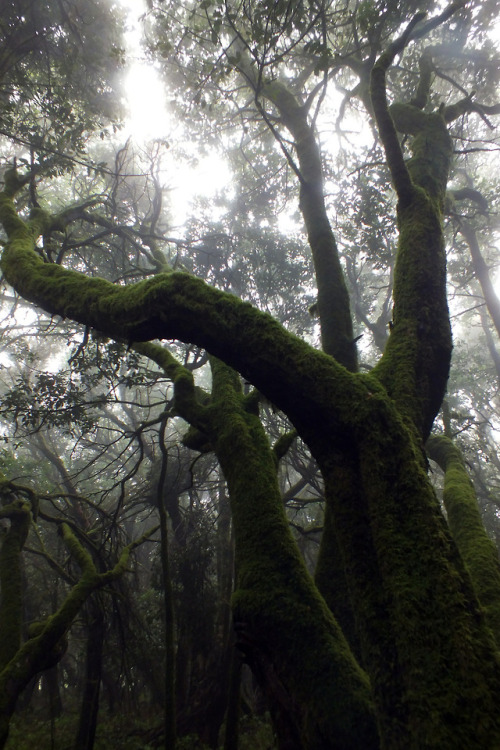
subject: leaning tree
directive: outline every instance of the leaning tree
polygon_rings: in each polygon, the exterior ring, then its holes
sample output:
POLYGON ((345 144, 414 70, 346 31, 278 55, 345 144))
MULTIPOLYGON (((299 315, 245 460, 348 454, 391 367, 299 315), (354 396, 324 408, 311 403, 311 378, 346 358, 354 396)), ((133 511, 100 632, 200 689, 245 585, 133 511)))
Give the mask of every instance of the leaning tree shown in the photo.
MULTIPOLYGON (((74 271, 39 248, 59 244, 72 221, 87 221, 102 208, 98 205, 48 211, 40 198, 27 213, 22 199, 33 182, 34 169, 5 168, 0 215, 6 238, 1 261, 2 273, 20 296, 54 316, 71 319, 124 343, 161 366, 173 383, 175 413, 191 425, 185 443, 214 451, 228 484, 235 535, 237 583, 232 602, 238 643, 267 696, 280 748, 494 748, 500 746, 500 725, 497 708, 500 685, 496 611, 500 586, 484 587, 484 565, 499 574, 495 554, 479 523, 462 532, 471 516, 453 511, 454 502, 475 509, 462 460, 447 436, 432 438, 428 450, 446 472, 446 520, 430 481, 425 447, 446 393, 452 349, 446 282, 445 216, 449 210, 448 182, 455 164, 456 138, 464 138, 465 118, 488 122, 499 110, 487 87, 493 52, 476 50, 494 13, 493 3, 457 2, 435 9, 432 3, 204 2, 182 6, 160 3, 155 14, 160 36, 155 48, 172 64, 172 86, 189 85, 186 73, 201 75, 197 97, 203 117, 193 111, 193 128, 207 125, 206 114, 220 100, 232 122, 270 131, 298 185, 299 203, 313 260, 322 351, 287 330, 269 314, 186 271, 167 267, 155 236, 143 239, 155 261, 149 278, 128 285, 74 271), (335 78, 346 93, 343 109, 355 101, 379 137, 396 204, 393 231, 397 235, 392 314, 384 351, 369 371, 360 370, 341 255, 329 216, 324 178, 326 171, 316 133, 321 106, 329 103, 327 84, 335 78), (277 466, 296 434, 307 444, 323 475, 326 510, 316 581, 311 580, 290 532, 279 489, 277 466), (190 370, 174 357, 164 340, 189 342, 208 351, 212 377, 210 394, 202 390, 190 370), (261 393, 289 418, 294 428, 271 446, 258 414, 261 393), (450 59, 457 70, 468 42, 472 48, 459 83, 450 75, 450 59), (485 81, 485 100, 468 89, 471 76, 485 81), (256 389, 248 392, 240 376, 256 389)), ((477 199, 477 194, 455 190, 454 201, 477 199)))

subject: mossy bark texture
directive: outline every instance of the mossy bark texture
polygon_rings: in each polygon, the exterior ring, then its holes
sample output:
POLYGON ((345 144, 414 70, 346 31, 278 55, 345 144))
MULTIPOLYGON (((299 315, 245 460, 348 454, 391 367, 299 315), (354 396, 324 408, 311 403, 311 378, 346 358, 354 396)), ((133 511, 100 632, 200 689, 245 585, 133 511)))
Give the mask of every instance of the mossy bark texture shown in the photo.
POLYGON ((368 679, 357 663, 340 628, 313 584, 291 534, 283 507, 277 479, 278 451, 271 448, 254 404, 243 394, 239 375, 220 360, 212 358, 212 394, 210 402, 198 397, 191 373, 181 366, 166 349, 154 344, 138 344, 135 348, 161 365, 174 382, 176 411, 198 430, 216 453, 227 481, 231 505, 236 555, 237 584, 232 603, 238 644, 268 697, 280 747, 284 750, 297 750, 329 748, 378 748, 379 742, 368 679))
POLYGON ((281 81, 262 82, 257 93, 268 99, 276 108, 284 124, 292 135, 298 161, 298 174, 300 182, 300 208, 304 219, 313 260, 317 290, 317 307, 321 332, 322 349, 351 371, 357 370, 357 354, 354 340, 349 297, 335 239, 326 208, 321 155, 313 125, 309 119, 308 107, 302 104, 281 81))
POLYGON ((277 479, 277 464, 258 416, 246 411, 239 376, 220 361, 212 360, 213 402, 207 409, 207 424, 211 440, 227 481, 231 503, 235 537, 237 584, 233 600, 233 608, 240 645, 269 696, 282 748, 376 748, 378 741, 368 680, 352 655, 344 635, 316 590, 292 537, 284 511, 277 479))
POLYGON ((475 491, 467 472, 464 460, 459 449, 450 438, 444 435, 432 436, 427 442, 427 448, 430 458, 436 461, 444 473, 444 482, 443 499, 447 514, 449 528, 472 578, 479 600, 486 612, 487 621, 493 632, 498 644, 500 644, 500 565, 497 547, 488 536, 482 522, 475 491))
POLYGON ((334 510, 356 617, 363 665, 371 678, 383 748, 419 748, 494 747, 499 743, 500 727, 494 707, 500 688, 499 662, 495 644, 476 599, 470 579, 446 526, 424 468, 419 445, 394 406, 382 399, 377 407, 370 403, 363 419, 359 411, 359 437, 356 441, 361 490, 352 506, 340 504, 335 485, 329 479, 328 458, 317 454, 325 480, 327 497, 334 510))

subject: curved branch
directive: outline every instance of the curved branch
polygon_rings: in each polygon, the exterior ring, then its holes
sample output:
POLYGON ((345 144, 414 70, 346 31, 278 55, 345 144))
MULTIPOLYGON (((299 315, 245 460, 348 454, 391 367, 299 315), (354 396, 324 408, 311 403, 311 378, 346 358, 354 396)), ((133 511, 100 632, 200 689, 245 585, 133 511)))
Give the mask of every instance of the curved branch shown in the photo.
POLYGON ((495 115, 500 114, 500 104, 490 105, 482 105, 473 101, 474 92, 455 103, 444 108, 443 115, 446 122, 450 123, 462 116, 473 112, 478 113, 490 129, 494 129, 494 127, 489 121, 486 115, 495 115))
POLYGON ((403 50, 410 38, 411 33, 415 26, 425 17, 425 13, 418 13, 412 20, 402 35, 390 45, 386 51, 379 57, 372 69, 370 79, 370 92, 373 109, 393 182, 400 203, 403 207, 410 203, 414 192, 414 187, 405 162, 394 123, 389 111, 386 88, 386 73, 397 54, 403 50))
POLYGON ((322 158, 314 127, 314 118, 310 122, 309 111, 318 88, 313 89, 305 104, 280 80, 266 80, 262 74, 262 66, 256 73, 251 60, 251 51, 241 38, 237 37, 233 43, 237 56, 237 69, 255 95, 255 105, 278 143, 300 184, 300 209, 303 215, 313 259, 318 295, 318 309, 323 350, 353 372, 357 369, 357 352, 353 333, 349 297, 334 235, 328 216, 324 194, 322 158), (284 143, 282 136, 271 120, 260 100, 261 96, 277 108, 282 123, 292 135, 298 164, 284 143))
MULTIPOLYGON (((287 331, 273 318, 230 294, 210 287, 202 281, 184 272, 164 273, 125 287, 99 278, 91 278, 72 270, 44 262, 35 251, 37 233, 17 216, 12 199, 0 193, 0 219, 9 236, 0 264, 6 280, 27 300, 41 307, 50 314, 70 318, 116 339, 131 342, 150 341, 154 339, 178 339, 202 347, 240 372, 293 420, 307 442, 306 433, 314 436, 314 423, 324 424, 324 428, 336 432, 338 413, 330 427, 324 412, 325 401, 333 401, 333 406, 345 404, 347 392, 362 388, 361 400, 365 398, 368 388, 330 357, 315 350, 305 342, 287 331)), ((347 407, 342 418, 351 421, 351 410, 347 407)))

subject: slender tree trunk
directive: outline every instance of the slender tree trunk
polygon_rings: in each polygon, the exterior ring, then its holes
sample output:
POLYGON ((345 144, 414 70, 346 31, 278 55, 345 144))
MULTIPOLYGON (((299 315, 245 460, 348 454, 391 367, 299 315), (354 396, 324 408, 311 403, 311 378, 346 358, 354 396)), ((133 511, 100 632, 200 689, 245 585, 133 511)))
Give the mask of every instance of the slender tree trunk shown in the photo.
POLYGON ((476 232, 469 222, 464 219, 460 222, 460 230, 467 243, 471 253, 471 257, 475 275, 479 282, 489 314, 494 325, 498 335, 500 336, 500 300, 497 295, 490 274, 490 270, 482 255, 476 232))
POLYGON ((63 706, 60 688, 60 677, 57 663, 55 666, 45 672, 43 678, 46 685, 51 721, 60 717, 63 713, 63 706))
POLYGON ((3 506, 3 515, 9 519, 10 525, 4 537, 0 542, 0 672, 15 655, 20 647, 21 641, 23 606, 23 583, 21 553, 28 534, 31 517, 31 511, 29 503, 9 499, 9 503, 3 506))
POLYGON ((309 121, 308 108, 300 103, 282 82, 276 80, 264 84, 260 93, 275 105, 285 125, 292 135, 298 160, 298 175, 300 183, 300 209, 304 220, 313 260, 318 295, 317 308, 320 323, 322 347, 324 351, 350 370, 357 371, 357 352, 353 332, 349 296, 334 234, 328 216, 325 200, 321 154, 314 127, 309 121))
POLYGON ((242 664, 241 655, 233 648, 230 671, 229 689, 228 696, 224 742, 224 750, 238 750, 239 738, 240 700, 241 676, 242 664))
POLYGON ((170 570, 170 558, 168 532, 168 518, 165 503, 165 484, 167 468, 167 455, 165 445, 165 432, 167 420, 162 422, 159 438, 162 455, 162 463, 158 485, 158 503, 160 523, 161 547, 161 563, 164 598, 165 636, 165 698, 164 713, 165 735, 165 750, 175 750, 177 740, 176 721, 175 688, 175 640, 173 591, 170 570))
POLYGON ((75 742, 74 750, 93 750, 97 725, 99 706, 100 689, 102 673, 103 649, 105 630, 105 619, 99 601, 89 601, 88 612, 88 628, 85 673, 85 681, 78 728, 75 742))

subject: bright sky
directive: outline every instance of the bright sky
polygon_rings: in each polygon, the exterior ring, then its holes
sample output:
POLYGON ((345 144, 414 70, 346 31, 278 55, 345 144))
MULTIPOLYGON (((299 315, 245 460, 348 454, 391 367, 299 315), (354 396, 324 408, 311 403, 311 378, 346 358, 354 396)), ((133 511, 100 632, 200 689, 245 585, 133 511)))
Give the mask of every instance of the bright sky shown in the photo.
MULTIPOLYGON (((125 123, 124 133, 131 136, 139 145, 155 139, 162 139, 179 144, 186 140, 189 144, 189 137, 183 133, 180 123, 174 121, 168 110, 165 86, 156 68, 150 63, 143 59, 140 42, 141 36, 141 23, 139 19, 146 9, 143 0, 119 0, 129 13, 128 27, 124 40, 128 48, 126 56, 128 63, 125 86, 129 115, 125 123)), ((230 170, 220 154, 215 153, 197 158, 196 165, 183 163, 168 157, 167 151, 162 163, 162 171, 165 175, 165 187, 169 188, 169 199, 173 221, 176 227, 181 226, 186 220, 189 213, 189 206, 197 196, 209 197, 228 186, 231 176, 230 170)))
MULTIPOLYGON (((144 0, 118 0, 129 12, 126 42, 128 47, 127 56, 129 67, 126 80, 126 87, 129 116, 125 125, 125 133, 130 134, 139 145, 158 138, 191 145, 179 123, 173 120, 168 110, 165 86, 154 66, 143 59, 140 42, 141 36, 141 23, 139 19, 146 9, 144 0)), ((178 230, 182 228, 188 218, 191 204, 197 196, 209 197, 229 186, 231 178, 230 170, 220 153, 214 153, 198 158, 196 166, 184 163, 169 157, 167 152, 163 161, 163 171, 165 175, 165 187, 169 189, 169 200, 174 228, 178 230)), ((492 277, 498 295, 500 296, 500 270, 492 277)), ((290 218, 283 214, 283 231, 290 228, 290 218)), ((192 152, 188 145, 187 151, 192 152)))

